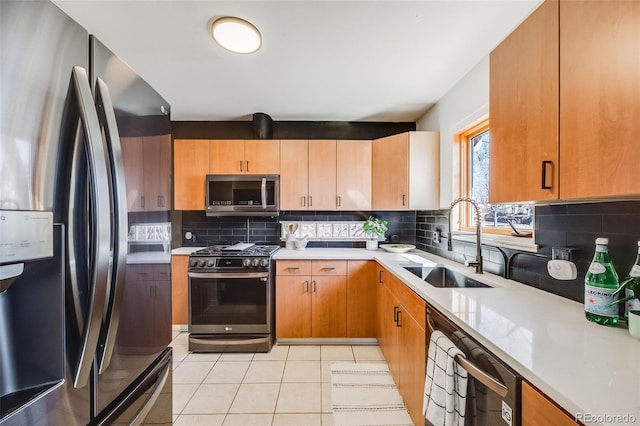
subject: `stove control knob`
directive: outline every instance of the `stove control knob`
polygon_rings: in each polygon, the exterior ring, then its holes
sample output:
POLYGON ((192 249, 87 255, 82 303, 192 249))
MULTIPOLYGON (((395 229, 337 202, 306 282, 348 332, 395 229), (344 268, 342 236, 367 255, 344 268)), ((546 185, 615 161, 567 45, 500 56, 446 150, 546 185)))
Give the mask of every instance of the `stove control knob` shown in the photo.
POLYGON ((261 259, 260 262, 260 266, 265 267, 266 267, 270 264, 269 263, 268 259, 261 259))
POLYGON ((196 260, 198 259, 191 259, 189 264, 190 264, 191 267, 193 267, 197 266, 198 261, 196 260))
POLYGON ((251 259, 249 258, 244 258, 242 264, 243 266, 247 267, 251 265, 251 259))
POLYGON ((259 259, 255 258, 254 257, 251 261, 251 265, 254 266, 254 267, 259 265, 259 259))
POLYGON ((198 262, 198 266, 203 267, 205 266, 206 262, 204 259, 200 259, 198 262))
POLYGON ((208 260, 207 263, 207 267, 213 267, 215 264, 216 263, 212 260, 208 260))

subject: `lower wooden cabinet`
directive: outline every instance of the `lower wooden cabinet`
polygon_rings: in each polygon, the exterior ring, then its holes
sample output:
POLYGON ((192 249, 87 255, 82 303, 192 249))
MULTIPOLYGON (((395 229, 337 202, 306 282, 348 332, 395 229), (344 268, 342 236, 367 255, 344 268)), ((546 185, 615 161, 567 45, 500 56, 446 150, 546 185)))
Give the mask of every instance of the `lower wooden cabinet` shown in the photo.
POLYGON ((521 426, 544 426, 548 425, 561 426, 573 426, 579 424, 575 419, 560 408, 556 404, 526 381, 523 380, 521 394, 521 426))
POLYGON ((142 352, 147 348, 152 351, 159 347, 169 344, 172 338, 171 317, 171 292, 170 269, 168 264, 134 264, 127 265, 126 280, 122 302, 117 344, 119 346, 142 352), (137 324, 131 328, 130 324, 137 324))
POLYGON ((425 338, 425 318, 426 306, 424 300, 414 293, 401 282, 383 268, 378 267, 378 342, 387 362, 392 375, 412 419, 415 424, 422 424, 424 421, 422 413, 426 361, 425 338))
POLYGON ((347 337, 352 338, 375 338, 377 329, 376 325, 377 307, 377 285, 375 279, 377 268, 377 262, 373 261, 364 261, 350 260, 347 264, 347 269, 348 273, 347 280, 347 337))
POLYGON ((346 337, 347 333, 346 319, 347 279, 346 275, 347 267, 347 261, 326 260, 328 261, 315 260, 311 261, 278 261, 276 268, 276 338, 303 338, 312 337, 317 338, 346 337))
POLYGON ((187 273, 189 257, 188 255, 173 255, 171 258, 171 274, 172 312, 171 316, 173 324, 182 325, 188 325, 188 278, 187 273))

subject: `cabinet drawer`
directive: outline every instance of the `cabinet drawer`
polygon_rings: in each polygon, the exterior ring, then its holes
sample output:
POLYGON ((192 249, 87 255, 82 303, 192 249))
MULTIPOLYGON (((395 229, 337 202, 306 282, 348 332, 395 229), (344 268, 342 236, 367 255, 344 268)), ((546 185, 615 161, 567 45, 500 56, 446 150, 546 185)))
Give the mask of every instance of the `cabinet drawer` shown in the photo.
POLYGON ((311 275, 311 261, 287 260, 278 260, 276 263, 276 275, 311 275))
POLYGON ((170 264, 153 264, 152 267, 153 281, 170 281, 171 277, 170 264))
POLYGON ((347 260, 313 260, 311 263, 311 274, 315 276, 316 275, 347 275, 347 260))
POLYGON ((136 281, 153 281, 153 276, 152 265, 148 264, 144 264, 140 265, 127 265, 127 280, 136 281))

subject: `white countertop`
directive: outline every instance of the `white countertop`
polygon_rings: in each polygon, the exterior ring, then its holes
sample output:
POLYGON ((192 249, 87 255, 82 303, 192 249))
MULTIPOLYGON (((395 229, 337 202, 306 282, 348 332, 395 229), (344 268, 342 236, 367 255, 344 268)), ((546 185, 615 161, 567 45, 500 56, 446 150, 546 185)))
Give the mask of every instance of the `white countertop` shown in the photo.
POLYGON ((129 264, 142 264, 165 263, 171 263, 171 254, 160 251, 153 251, 151 252, 139 252, 131 253, 127 254, 126 263, 129 264))
POLYGON ((627 330, 601 326, 586 320, 582 304, 517 282, 489 274, 475 275, 472 269, 440 257, 416 250, 407 253, 441 264, 496 287, 491 289, 481 288, 454 289, 433 287, 400 266, 406 259, 403 255, 362 249, 308 248, 302 251, 281 249, 273 257, 277 259, 372 259, 377 261, 435 308, 440 311, 565 409, 571 414, 588 413, 595 419, 600 416, 601 424, 616 424, 616 416, 633 416, 636 420, 625 424, 640 424, 640 341, 630 336, 627 330))
POLYGON ((204 246, 200 247, 184 247, 176 248, 171 250, 171 255, 189 255, 193 252, 200 249, 205 248, 204 246))

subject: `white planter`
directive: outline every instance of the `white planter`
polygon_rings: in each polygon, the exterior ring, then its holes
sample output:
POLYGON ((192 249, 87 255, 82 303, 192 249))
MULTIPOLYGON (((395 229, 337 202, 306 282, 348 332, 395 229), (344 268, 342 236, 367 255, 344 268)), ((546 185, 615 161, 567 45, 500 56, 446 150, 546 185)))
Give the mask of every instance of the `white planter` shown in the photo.
POLYGON ((640 341, 640 310, 631 310, 629 312, 628 319, 629 333, 634 337, 640 341))
POLYGON ((367 239, 366 242, 366 249, 369 250, 377 250, 378 248, 378 240, 376 239, 367 239))

